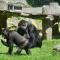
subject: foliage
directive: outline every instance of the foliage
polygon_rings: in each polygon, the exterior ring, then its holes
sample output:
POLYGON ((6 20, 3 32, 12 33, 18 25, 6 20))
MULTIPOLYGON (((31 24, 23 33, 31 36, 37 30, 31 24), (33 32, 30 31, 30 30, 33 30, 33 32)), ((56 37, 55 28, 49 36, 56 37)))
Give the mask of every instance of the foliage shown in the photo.
POLYGON ((60 5, 60 0, 25 0, 29 3, 28 4, 34 7, 38 7, 43 5, 47 5, 51 2, 58 2, 60 5))

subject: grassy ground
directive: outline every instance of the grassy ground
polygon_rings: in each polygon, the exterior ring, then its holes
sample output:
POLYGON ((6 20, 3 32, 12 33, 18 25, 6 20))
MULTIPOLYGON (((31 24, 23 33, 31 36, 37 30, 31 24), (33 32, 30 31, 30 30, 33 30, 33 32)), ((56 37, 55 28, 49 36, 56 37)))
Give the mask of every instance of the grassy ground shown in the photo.
MULTIPOLYGON (((8 48, 2 45, 1 41, 0 43, 0 60, 60 60, 60 52, 57 52, 52 50, 54 45, 59 44, 60 44, 60 39, 56 39, 49 41, 50 40, 46 41, 47 40, 43 41, 43 43, 42 48, 35 48, 31 49, 31 52, 32 54, 28 56, 25 52, 24 49, 21 54, 23 55, 16 55, 13 53, 17 50, 16 49, 15 47, 12 55, 8 55, 7 52, 8 48)), ((0 39, 1 40, 1 36, 0 39)))

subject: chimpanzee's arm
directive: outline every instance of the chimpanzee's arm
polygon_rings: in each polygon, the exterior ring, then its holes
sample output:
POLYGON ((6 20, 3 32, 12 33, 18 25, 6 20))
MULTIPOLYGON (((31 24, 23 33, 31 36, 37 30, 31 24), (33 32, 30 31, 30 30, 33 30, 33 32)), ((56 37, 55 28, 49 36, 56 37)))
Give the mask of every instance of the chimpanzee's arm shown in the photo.
MULTIPOLYGON (((9 47, 9 45, 7 44, 8 43, 3 40, 1 40, 2 44, 7 47, 9 47)), ((18 46, 13 46, 16 47, 18 46)))
POLYGON ((30 37, 28 32, 27 31, 24 35, 26 39, 27 37, 29 40, 30 37))
POLYGON ((30 37, 28 29, 28 26, 26 29, 26 33, 25 34, 26 38, 28 38, 29 40, 30 37))

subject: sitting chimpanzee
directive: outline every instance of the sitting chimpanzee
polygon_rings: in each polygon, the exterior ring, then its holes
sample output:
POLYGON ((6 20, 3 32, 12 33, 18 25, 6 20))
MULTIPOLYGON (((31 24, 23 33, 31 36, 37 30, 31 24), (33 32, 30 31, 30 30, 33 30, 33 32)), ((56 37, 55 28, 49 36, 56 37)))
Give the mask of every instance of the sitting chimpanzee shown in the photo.
POLYGON ((8 53, 11 54, 12 54, 13 47, 13 43, 14 45, 15 43, 18 48, 17 53, 16 51, 17 54, 21 53, 22 49, 24 49, 28 55, 29 54, 31 53, 29 49, 29 40, 22 36, 18 33, 15 31, 10 31, 9 29, 5 28, 2 30, 2 37, 3 35, 6 40, 6 42, 2 40, 1 40, 4 45, 5 42, 5 45, 6 43, 9 48, 8 53))
POLYGON ((25 35, 25 37, 29 39, 29 44, 30 48, 33 47, 41 47, 42 45, 42 37, 39 36, 39 33, 36 27, 31 23, 27 21, 23 20, 18 23, 18 27, 17 31, 20 35, 24 36, 23 35, 25 35))

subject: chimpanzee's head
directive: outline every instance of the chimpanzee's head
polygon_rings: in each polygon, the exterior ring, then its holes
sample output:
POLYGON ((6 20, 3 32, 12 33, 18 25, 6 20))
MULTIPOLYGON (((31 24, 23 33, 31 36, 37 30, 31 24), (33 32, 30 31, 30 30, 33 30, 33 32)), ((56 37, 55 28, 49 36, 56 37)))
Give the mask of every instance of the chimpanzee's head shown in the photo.
POLYGON ((17 32, 22 35, 24 35, 26 33, 26 29, 28 24, 28 21, 22 20, 18 23, 18 27, 17 32))
POLYGON ((29 21, 21 20, 18 24, 18 28, 21 28, 25 30, 27 28, 28 22, 29 21))
POLYGON ((9 29, 7 28, 2 28, 2 35, 5 39, 8 35, 9 29))

